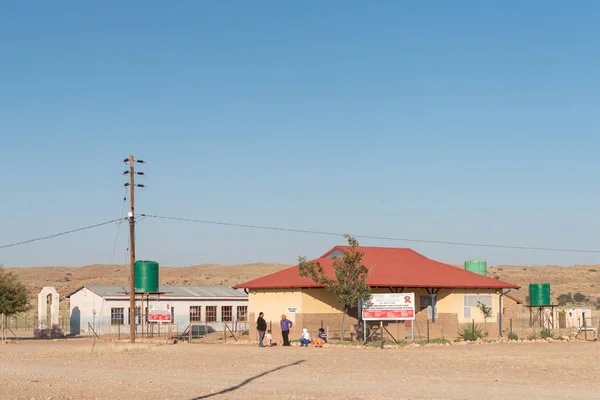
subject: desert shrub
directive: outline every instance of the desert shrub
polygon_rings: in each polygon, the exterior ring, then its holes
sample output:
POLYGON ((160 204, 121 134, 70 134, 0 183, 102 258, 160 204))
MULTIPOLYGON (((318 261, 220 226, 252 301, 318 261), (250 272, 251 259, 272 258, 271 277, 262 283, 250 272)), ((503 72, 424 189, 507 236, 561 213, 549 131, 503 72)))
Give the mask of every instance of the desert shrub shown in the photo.
POLYGON ((557 297, 557 301, 560 306, 563 306, 570 303, 573 303, 574 300, 572 295, 570 291, 569 293, 565 294, 561 294, 557 297))
POLYGON ((536 340, 538 338, 537 334, 534 333, 527 336, 528 341, 529 340, 536 340))
POLYGON ((481 338, 484 338, 485 336, 481 327, 475 324, 467 323, 462 325, 459 329, 458 334, 459 337, 466 341, 474 341, 481 338))
POLYGON ((551 329, 546 328, 542 328, 540 331, 539 336, 543 339, 554 338, 554 334, 551 329))
POLYGON ((587 297, 583 294, 579 292, 578 292, 573 295, 573 300, 578 303, 581 303, 586 301, 587 297))
POLYGON ((496 275, 494 275, 494 279, 496 280, 500 280, 500 276, 496 275))
POLYGON ((588 272, 594 272, 594 273, 598 271, 595 269, 589 269, 588 272))
POLYGON ((501 267, 497 268, 498 271, 503 271, 503 268, 499 268, 501 267))
POLYGON ((508 339, 511 340, 519 340, 519 338, 516 332, 511 332, 510 334, 509 332, 508 339))

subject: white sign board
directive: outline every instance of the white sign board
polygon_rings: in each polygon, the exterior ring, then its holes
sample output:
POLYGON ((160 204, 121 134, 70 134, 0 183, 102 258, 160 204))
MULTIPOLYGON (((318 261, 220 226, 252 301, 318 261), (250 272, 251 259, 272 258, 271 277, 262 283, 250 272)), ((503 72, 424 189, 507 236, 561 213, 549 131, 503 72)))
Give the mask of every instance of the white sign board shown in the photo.
POLYGON ((415 312, 414 293, 384 293, 382 294, 372 294, 370 298, 363 302, 362 315, 363 320, 374 320, 378 321, 389 320, 415 320, 415 312))
POLYGON ((169 303, 159 302, 154 302, 149 304, 148 309, 148 321, 153 322, 171 322, 171 307, 169 303))

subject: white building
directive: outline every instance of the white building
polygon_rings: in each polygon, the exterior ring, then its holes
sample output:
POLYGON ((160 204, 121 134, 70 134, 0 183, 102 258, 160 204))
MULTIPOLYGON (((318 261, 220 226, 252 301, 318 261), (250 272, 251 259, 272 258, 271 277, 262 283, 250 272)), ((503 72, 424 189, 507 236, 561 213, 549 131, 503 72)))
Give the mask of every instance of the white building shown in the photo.
MULTIPOLYGON (((139 320, 145 321, 144 326, 148 327, 147 322, 148 307, 158 303, 169 305, 171 316, 171 325, 161 322, 162 329, 174 332, 183 332, 190 324, 198 326, 195 330, 201 332, 222 331, 227 323, 230 330, 243 330, 248 329, 247 313, 248 297, 244 291, 226 286, 180 286, 162 285, 160 299, 156 296, 144 301, 143 319, 140 319, 142 299, 137 299, 136 328, 138 332, 144 329, 139 320)), ((99 335, 129 332, 130 314, 128 285, 87 285, 66 296, 70 301, 70 335, 87 334, 91 332, 90 328, 99 335)))

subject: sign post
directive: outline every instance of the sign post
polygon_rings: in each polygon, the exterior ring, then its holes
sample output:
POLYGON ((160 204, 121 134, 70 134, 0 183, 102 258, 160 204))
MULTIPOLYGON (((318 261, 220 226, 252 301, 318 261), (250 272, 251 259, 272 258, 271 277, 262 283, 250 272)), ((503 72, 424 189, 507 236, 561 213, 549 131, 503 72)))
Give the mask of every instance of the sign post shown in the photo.
MULTIPOLYGON (((384 325, 383 321, 404 321, 408 320, 415 321, 415 310, 414 293, 382 293, 380 294, 372 294, 369 299, 363 302, 362 307, 362 317, 365 327, 364 331, 366 332, 366 321, 378 321, 380 326, 367 338, 364 339, 364 344, 381 328, 381 341, 383 348, 384 340, 384 331, 386 331, 398 345, 399 343, 384 325)), ((411 324, 414 326, 414 322, 411 324)))

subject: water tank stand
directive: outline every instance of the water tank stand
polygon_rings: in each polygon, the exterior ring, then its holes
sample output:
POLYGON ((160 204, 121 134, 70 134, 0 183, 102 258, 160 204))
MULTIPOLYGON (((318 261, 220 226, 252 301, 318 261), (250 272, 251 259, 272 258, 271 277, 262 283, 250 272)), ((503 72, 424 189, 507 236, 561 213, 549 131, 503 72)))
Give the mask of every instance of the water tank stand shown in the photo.
POLYGON ((535 306, 528 305, 530 313, 530 327, 534 327, 538 323, 540 328, 555 329, 555 324, 554 317, 555 313, 554 310, 557 305, 535 306))

